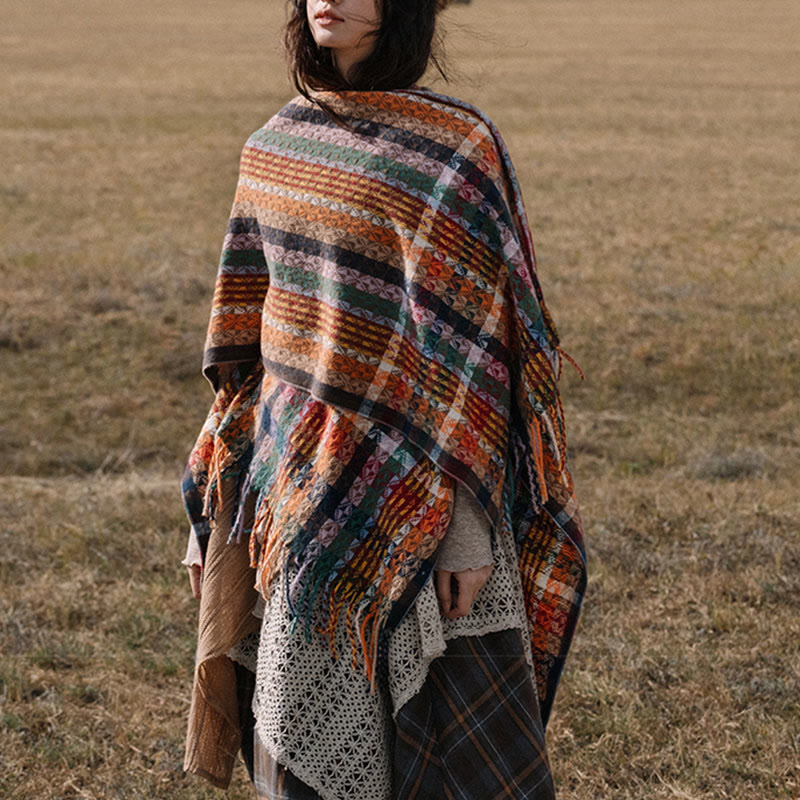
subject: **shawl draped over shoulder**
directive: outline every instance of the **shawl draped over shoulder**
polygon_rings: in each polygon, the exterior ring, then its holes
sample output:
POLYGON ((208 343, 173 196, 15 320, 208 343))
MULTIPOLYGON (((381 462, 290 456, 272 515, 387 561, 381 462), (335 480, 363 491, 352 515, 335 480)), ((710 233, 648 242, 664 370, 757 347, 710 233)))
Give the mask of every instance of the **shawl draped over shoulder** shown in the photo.
POLYGON ((486 116, 466 103, 424 89, 403 91, 322 93, 318 96, 345 124, 337 124, 315 102, 296 97, 250 137, 242 152, 240 176, 220 262, 202 369, 218 394, 192 454, 182 483, 186 507, 208 567, 234 569, 243 588, 237 595, 224 585, 201 604, 201 634, 192 715, 196 724, 217 712, 216 736, 229 750, 238 744, 229 698, 215 695, 212 677, 225 651, 245 629, 235 623, 252 604, 256 586, 265 596, 276 574, 294 558, 304 578, 290 597, 296 621, 306 620, 315 593, 324 591, 329 615, 317 630, 330 638, 343 611, 355 653, 358 648, 370 679, 392 633, 432 573, 436 548, 449 524, 454 480, 475 496, 492 527, 493 545, 499 524, 514 531, 543 721, 547 719, 587 585, 582 530, 566 455, 565 427, 557 383, 563 354, 537 278, 533 245, 514 169, 500 134, 486 116), (370 492, 370 475, 381 474, 372 454, 359 457, 367 441, 396 449, 390 481, 370 492), (229 635, 203 647, 220 615, 233 616, 229 635), (312 439, 323 436, 336 447, 320 453, 312 439))

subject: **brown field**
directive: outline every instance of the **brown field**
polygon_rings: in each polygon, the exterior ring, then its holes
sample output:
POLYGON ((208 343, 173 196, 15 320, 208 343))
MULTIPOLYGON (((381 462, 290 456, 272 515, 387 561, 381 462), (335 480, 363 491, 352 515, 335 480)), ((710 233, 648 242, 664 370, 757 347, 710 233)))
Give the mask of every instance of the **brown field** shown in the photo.
MULTIPOLYGON (((589 594, 547 736, 561 800, 800 798, 800 32, 797 0, 475 0, 448 13, 449 57, 456 76, 448 90, 484 107, 505 133, 527 198, 545 291, 566 347, 587 373, 584 383, 568 368, 562 383, 590 559, 589 594)), ((0 36, 4 99, 0 116, 0 322, 2 519, 0 563, 0 798, 212 798, 220 793, 181 773, 183 728, 191 679, 195 607, 180 565, 186 529, 178 489, 183 462, 212 397, 198 366, 216 266, 243 141, 291 95, 275 40, 282 2, 42 2, 5 4, 0 36)), ((243 768, 226 797, 251 798, 243 768)))

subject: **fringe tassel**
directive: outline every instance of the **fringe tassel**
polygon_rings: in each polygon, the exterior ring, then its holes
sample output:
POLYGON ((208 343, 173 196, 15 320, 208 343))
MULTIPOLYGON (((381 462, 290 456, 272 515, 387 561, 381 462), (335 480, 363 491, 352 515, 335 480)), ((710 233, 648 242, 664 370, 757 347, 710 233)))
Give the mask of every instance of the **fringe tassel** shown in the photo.
POLYGON ((356 633, 356 629, 361 625, 360 619, 364 612, 368 610, 370 604, 366 604, 361 608, 356 610, 356 602, 352 598, 347 607, 345 615, 345 629, 348 635, 351 649, 351 667, 353 670, 357 669, 358 663, 358 641, 356 633), (355 615, 355 624, 353 619, 355 615))
POLYGON ((365 671, 368 678, 370 678, 370 689, 372 693, 372 681, 374 669, 372 639, 374 639, 375 619, 377 615, 377 608, 372 608, 363 618, 359 627, 359 634, 365 666, 365 671), (370 629, 373 634, 368 644, 367 630, 370 629))
MULTIPOLYGON (((375 610, 374 615, 369 615, 369 619, 375 617, 370 630, 370 639, 368 651, 365 650, 365 657, 368 652, 368 660, 365 659, 366 667, 366 674, 370 681, 370 693, 374 694, 377 684, 377 671, 376 666, 380 633, 386 618, 386 610, 379 607, 375 610)), ((362 646, 365 640, 364 632, 367 620, 366 619, 362 631, 362 646)))
POLYGON ((203 512, 203 516, 209 519, 213 519, 216 511, 222 510, 222 492, 218 461, 214 453, 208 468, 208 481, 204 497, 203 512))
POLYGON ((251 477, 244 471, 240 471, 236 476, 236 486, 234 495, 238 500, 235 510, 228 542, 240 544, 245 533, 249 533, 252 528, 247 529, 247 521, 252 518, 255 505, 257 501, 255 495, 251 493, 251 477))
POLYGON ((254 523, 253 530, 265 530, 265 535, 261 540, 253 534, 250 538, 250 552, 251 566, 257 570, 257 582, 259 590, 264 598, 269 597, 269 590, 284 560, 290 556, 286 543, 278 536, 274 537, 269 536, 273 521, 273 513, 268 503, 262 502, 259 507, 254 523))
POLYGON ((353 669, 357 669, 357 661, 358 645, 352 620, 357 604, 357 600, 354 596, 346 597, 338 596, 332 590, 329 594, 329 604, 328 617, 325 625, 318 626, 317 631, 328 639, 329 645, 333 656, 338 659, 339 655, 336 646, 336 631, 343 612, 345 621, 345 627, 351 647, 351 665, 353 669))
MULTIPOLYGON (((585 380, 585 376, 579 365, 577 363, 566 351, 559 346, 556 346, 556 351, 574 367, 577 371, 582 381, 585 380)), ((558 380, 560 380, 561 376, 561 364, 559 364, 558 380)))
POLYGON ((542 504, 546 503, 548 498, 548 493, 545 474, 544 455, 544 443, 542 437, 541 425, 538 419, 534 417, 532 427, 532 435, 533 457, 535 468, 535 481, 538 486, 542 504))
POLYGON ((556 438, 554 442, 557 451, 556 456, 556 465, 559 475, 563 470, 566 463, 566 434, 563 407, 559 394, 556 399, 556 408, 553 417, 553 422, 556 438))
MULTIPOLYGON (((360 651, 364 662, 364 673, 369 680, 371 694, 376 690, 377 672, 376 668, 382 627, 388 615, 388 609, 383 606, 380 598, 372 598, 365 602, 357 594, 354 589, 341 595, 327 586, 329 599, 326 623, 315 627, 316 632, 325 637, 332 655, 336 660, 340 657, 336 645, 336 633, 344 615, 343 624, 350 644, 352 669, 358 669, 358 656, 360 651)), ((306 587, 293 618, 293 625, 303 619, 308 633, 314 598, 319 590, 319 585, 312 588, 306 587)))
POLYGON ((333 593, 329 593, 328 611, 326 623, 318 628, 318 632, 328 638, 331 652, 334 658, 338 660, 339 655, 336 648, 335 635, 336 622, 339 617, 344 601, 339 598, 335 598, 333 593))

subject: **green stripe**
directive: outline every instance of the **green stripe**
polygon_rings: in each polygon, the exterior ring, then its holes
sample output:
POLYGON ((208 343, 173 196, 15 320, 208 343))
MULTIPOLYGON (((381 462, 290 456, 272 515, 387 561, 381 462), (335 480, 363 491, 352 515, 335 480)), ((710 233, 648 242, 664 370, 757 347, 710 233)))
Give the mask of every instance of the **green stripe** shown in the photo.
POLYGON ((296 157, 302 155, 325 158, 346 165, 364 168, 382 180, 390 179, 424 195, 422 202, 431 205, 440 205, 457 217, 462 227, 473 235, 479 234, 488 240, 490 247, 496 251, 501 247, 500 235, 495 222, 451 188, 439 182, 438 180, 396 160, 357 149, 263 128, 249 140, 279 148, 296 157))

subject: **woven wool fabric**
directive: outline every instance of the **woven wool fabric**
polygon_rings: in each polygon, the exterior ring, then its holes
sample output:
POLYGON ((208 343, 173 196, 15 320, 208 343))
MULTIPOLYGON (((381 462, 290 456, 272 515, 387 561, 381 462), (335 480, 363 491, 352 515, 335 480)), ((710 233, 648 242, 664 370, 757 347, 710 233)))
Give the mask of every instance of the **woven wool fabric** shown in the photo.
POLYGON ((292 100, 247 142, 218 277, 204 360, 204 373, 220 393, 192 456, 183 485, 189 513, 202 546, 225 483, 235 482, 239 499, 236 526, 250 534, 252 563, 263 595, 291 558, 301 569, 289 592, 296 622, 304 619, 318 591, 328 599, 328 613, 320 631, 331 639, 343 614, 354 653, 360 646, 367 674, 374 677, 376 660, 432 571, 437 546, 450 520, 455 480, 473 494, 493 525, 503 516, 514 530, 543 720, 547 717, 580 609, 586 579, 581 528, 566 458, 564 424, 556 381, 561 362, 557 335, 546 309, 536 274, 533 248, 514 171, 500 135, 485 116, 465 103, 424 90, 326 93, 319 96, 349 127, 342 128, 304 97, 292 100), (239 364, 242 379, 229 392, 220 387, 220 367, 239 364))

